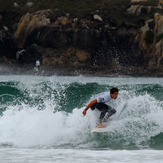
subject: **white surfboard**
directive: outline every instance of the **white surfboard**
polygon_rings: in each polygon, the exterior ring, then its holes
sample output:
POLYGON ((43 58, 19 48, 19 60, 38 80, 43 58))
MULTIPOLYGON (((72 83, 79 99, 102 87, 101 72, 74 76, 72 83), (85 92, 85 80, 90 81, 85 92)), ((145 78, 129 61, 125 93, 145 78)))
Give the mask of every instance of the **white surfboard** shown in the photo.
POLYGON ((108 132, 107 129, 108 128, 98 128, 96 127, 90 131, 93 133, 103 133, 108 132))
POLYGON ((109 119, 107 122, 103 123, 106 127, 107 128, 100 128, 96 127, 91 130, 92 133, 103 133, 108 132, 108 129, 107 129, 110 124, 112 120, 113 119, 109 119))

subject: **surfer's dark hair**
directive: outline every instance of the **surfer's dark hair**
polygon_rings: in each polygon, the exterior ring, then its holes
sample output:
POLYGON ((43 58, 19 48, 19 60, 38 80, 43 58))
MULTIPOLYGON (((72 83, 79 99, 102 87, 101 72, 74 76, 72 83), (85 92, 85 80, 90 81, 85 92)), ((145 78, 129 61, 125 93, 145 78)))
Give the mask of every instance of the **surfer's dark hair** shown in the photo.
POLYGON ((110 93, 113 94, 114 94, 114 93, 119 91, 118 88, 114 87, 110 89, 110 93))

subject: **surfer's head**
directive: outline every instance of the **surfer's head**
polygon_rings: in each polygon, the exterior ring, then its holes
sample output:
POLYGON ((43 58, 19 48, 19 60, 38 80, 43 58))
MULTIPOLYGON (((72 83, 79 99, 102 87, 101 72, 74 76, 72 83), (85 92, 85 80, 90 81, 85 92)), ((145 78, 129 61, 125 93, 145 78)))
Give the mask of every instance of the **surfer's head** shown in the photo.
POLYGON ((110 89, 110 96, 112 99, 116 99, 118 95, 118 91, 120 91, 116 88, 114 87, 110 89))

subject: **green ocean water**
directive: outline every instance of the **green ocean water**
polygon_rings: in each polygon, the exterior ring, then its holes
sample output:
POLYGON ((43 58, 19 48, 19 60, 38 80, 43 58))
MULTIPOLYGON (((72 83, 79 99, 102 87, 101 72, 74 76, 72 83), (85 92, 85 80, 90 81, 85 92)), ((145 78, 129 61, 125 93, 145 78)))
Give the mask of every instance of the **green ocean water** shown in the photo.
POLYGON ((141 78, 119 77, 115 78, 101 77, 65 77, 53 76, 49 77, 29 76, 0 76, 0 99, 1 103, 0 108, 0 148, 8 146, 21 148, 23 147, 38 148, 42 148, 85 149, 95 149, 128 150, 155 149, 163 150, 163 78, 141 78), (109 104, 117 110, 117 113, 113 116, 110 124, 107 128, 108 133, 91 133, 92 128, 94 128, 99 116, 99 112, 88 110, 87 115, 83 118, 82 111, 88 103, 91 97, 98 93, 105 91, 109 91, 112 87, 119 87, 119 95, 117 99, 110 102, 109 104))

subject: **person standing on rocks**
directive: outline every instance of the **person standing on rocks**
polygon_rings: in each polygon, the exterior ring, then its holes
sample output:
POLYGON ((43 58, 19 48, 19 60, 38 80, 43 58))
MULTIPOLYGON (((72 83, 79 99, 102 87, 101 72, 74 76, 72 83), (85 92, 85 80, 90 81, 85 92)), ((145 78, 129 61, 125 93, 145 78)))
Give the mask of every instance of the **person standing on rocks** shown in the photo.
POLYGON ((40 60, 38 58, 36 61, 35 67, 36 71, 38 71, 40 67, 40 60))

